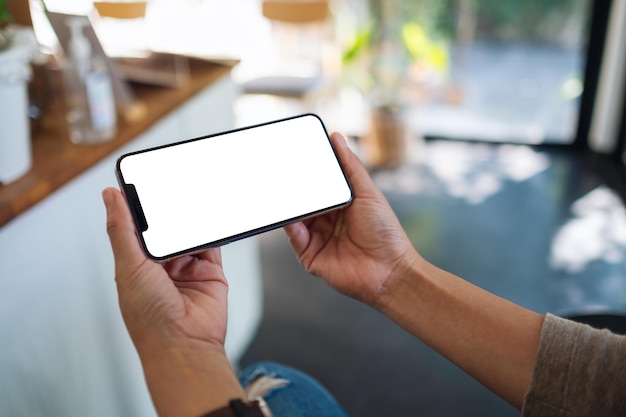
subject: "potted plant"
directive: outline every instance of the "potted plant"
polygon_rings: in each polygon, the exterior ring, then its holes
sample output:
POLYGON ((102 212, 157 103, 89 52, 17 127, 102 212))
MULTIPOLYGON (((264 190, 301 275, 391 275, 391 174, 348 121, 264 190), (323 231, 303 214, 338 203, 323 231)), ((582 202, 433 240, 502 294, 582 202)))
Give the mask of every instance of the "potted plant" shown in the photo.
POLYGON ((434 26, 443 13, 441 0, 370 0, 368 4, 370 17, 368 24, 355 32, 343 55, 343 65, 346 79, 363 92, 370 107, 370 130, 362 139, 363 152, 369 165, 374 168, 383 168, 397 166, 404 162, 407 153, 408 139, 411 135, 405 117, 406 97, 409 93, 415 96, 416 86, 422 88, 429 80, 446 73, 448 64, 448 45, 436 35, 437 30, 434 26), (412 84, 413 88, 409 89, 407 84, 412 84))
POLYGON ((0 0, 0 52, 8 48, 10 44, 12 39, 12 35, 11 30, 9 26, 12 20, 11 15, 8 9, 8 4, 9 0, 0 0))

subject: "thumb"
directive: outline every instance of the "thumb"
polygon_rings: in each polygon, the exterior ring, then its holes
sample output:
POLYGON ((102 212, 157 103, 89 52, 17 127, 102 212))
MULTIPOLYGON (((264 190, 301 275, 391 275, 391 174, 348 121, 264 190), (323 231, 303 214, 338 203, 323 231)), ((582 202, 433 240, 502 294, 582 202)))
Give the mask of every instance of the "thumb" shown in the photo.
POLYGON ((130 212, 121 192, 114 188, 106 188, 102 193, 102 197, 106 208, 107 218, 107 231, 116 263, 127 262, 131 264, 138 264, 146 260, 146 258, 140 246, 130 212))
POLYGON ((330 136, 346 174, 353 188, 355 197, 361 197, 374 196, 377 198, 384 198, 381 192, 376 185, 368 172, 366 168, 356 154, 352 152, 345 139, 340 133, 334 132, 330 136))
POLYGON ((352 151, 349 147, 344 136, 337 132, 333 132, 330 137, 345 172, 352 184, 361 182, 365 178, 369 178, 367 171, 357 156, 352 151))

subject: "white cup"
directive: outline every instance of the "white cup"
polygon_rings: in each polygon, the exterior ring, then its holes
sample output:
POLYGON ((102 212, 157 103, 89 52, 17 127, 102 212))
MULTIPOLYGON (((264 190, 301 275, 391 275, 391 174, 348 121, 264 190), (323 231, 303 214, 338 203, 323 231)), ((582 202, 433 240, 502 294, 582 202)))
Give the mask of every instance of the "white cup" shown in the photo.
POLYGON ((32 40, 21 32, 16 32, 12 43, 7 50, 0 52, 0 183, 5 184, 15 181, 25 174, 30 168, 32 163, 31 148, 30 125, 28 115, 28 84, 31 74, 29 62, 33 54, 32 40))

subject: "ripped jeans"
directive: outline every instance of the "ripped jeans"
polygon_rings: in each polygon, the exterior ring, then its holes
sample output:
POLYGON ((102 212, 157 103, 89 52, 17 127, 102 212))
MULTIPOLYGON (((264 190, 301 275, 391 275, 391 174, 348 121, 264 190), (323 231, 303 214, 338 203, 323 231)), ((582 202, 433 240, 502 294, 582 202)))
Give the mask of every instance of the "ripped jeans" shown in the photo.
POLYGON ((289 367, 270 362, 262 362, 247 368, 239 374, 239 380, 245 389, 249 400, 262 397, 268 405, 274 417, 347 417, 342 408, 328 391, 309 375, 289 367))

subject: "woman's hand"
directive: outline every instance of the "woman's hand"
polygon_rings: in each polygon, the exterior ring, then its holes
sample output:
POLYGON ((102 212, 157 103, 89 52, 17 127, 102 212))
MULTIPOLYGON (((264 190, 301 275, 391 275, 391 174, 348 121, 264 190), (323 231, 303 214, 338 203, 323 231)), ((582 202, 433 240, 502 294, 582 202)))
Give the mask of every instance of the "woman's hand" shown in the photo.
POLYGON ((330 136, 335 148, 353 188, 354 198, 350 205, 342 209, 289 225, 285 227, 290 242, 299 260, 307 271, 324 278, 332 287, 343 293, 374 306, 389 280, 401 276, 419 256, 414 249, 385 198, 373 182, 363 165, 347 146, 343 137, 336 132, 330 136))
POLYGON ((489 293, 429 263, 420 257, 413 248, 386 200, 357 158, 347 147, 341 136, 335 134, 331 136, 354 190, 354 200, 348 207, 286 227, 290 241, 300 261, 308 271, 320 276, 339 291, 368 303, 437 351, 516 407, 520 407, 529 386, 536 357, 543 317, 489 293))
POLYGON ((109 188, 103 191, 103 198, 107 211, 107 228, 115 260, 115 277, 122 316, 140 357, 148 386, 159 416, 197 416, 226 405, 232 398, 243 398, 244 394, 224 351, 227 320, 227 298, 228 286, 223 272, 219 248, 207 250, 196 255, 185 256, 163 263, 157 263, 147 258, 140 247, 130 213, 121 193, 117 189, 109 188))
POLYGON ((121 193, 117 189, 110 188, 103 191, 103 197, 107 210, 107 230, 110 238, 115 260, 115 278, 117 283, 120 306, 126 325, 135 343, 154 338, 160 339, 187 338, 210 343, 219 346, 223 346, 226 332, 227 314, 227 296, 228 286, 222 268, 220 248, 210 249, 196 255, 187 255, 162 263, 155 262, 147 258, 140 247, 130 213, 121 193))

